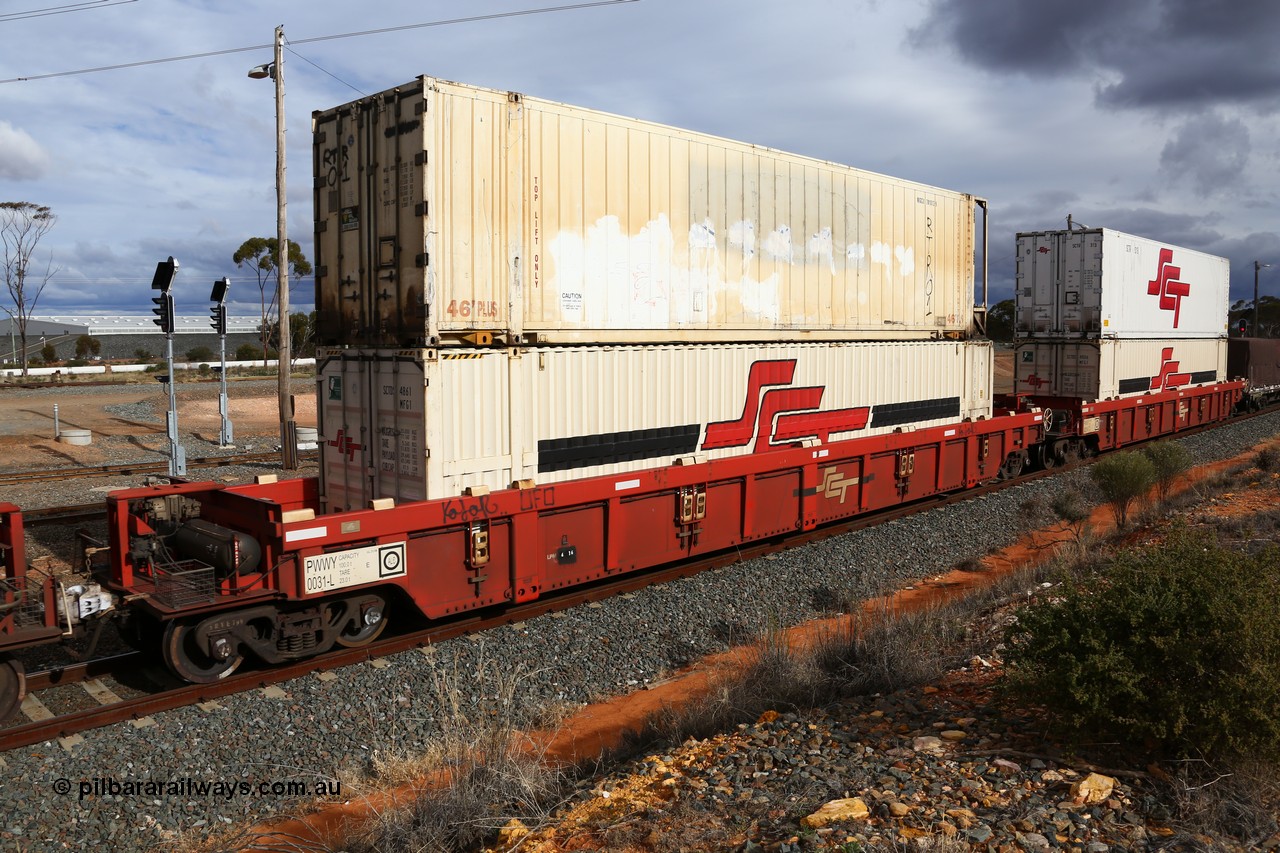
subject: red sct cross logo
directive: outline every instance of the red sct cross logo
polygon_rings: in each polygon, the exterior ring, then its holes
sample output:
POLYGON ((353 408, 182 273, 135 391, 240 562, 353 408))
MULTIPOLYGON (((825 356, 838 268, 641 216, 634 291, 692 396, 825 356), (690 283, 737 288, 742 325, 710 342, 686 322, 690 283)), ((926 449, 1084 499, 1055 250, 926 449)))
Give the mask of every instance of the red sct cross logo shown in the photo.
POLYGON ((1181 299, 1189 295, 1190 283, 1179 280, 1181 268, 1172 264, 1172 250, 1167 248, 1160 249, 1157 278, 1149 282, 1148 291, 1149 295, 1159 295, 1159 309, 1174 311, 1173 328, 1178 328, 1181 299))
POLYGON ((1174 390, 1190 382, 1190 373, 1178 373, 1180 362, 1173 359, 1173 347, 1163 347, 1161 357, 1162 362, 1160 373, 1151 379, 1150 390, 1174 390))
POLYGON ((363 445, 355 443, 349 435, 346 435, 345 430, 340 429, 334 439, 326 443, 330 446, 337 448, 339 452, 347 456, 348 460, 354 460, 355 450, 363 450, 363 445))
POLYGON ((826 387, 820 386, 796 387, 777 387, 764 391, 767 386, 790 386, 796 367, 796 359, 755 361, 748 374, 747 392, 742 415, 734 421, 713 422, 707 425, 702 450, 746 446, 755 438, 754 452, 760 452, 771 447, 814 437, 826 444, 831 434, 864 429, 869 421, 870 407, 817 411, 826 387))

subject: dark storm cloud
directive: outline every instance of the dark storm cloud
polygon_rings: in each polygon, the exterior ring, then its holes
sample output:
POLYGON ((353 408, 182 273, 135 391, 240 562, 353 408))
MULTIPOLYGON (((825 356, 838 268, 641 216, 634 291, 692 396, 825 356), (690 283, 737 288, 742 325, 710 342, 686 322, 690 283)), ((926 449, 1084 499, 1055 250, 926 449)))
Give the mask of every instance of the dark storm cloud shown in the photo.
POLYGON ((1210 104, 1235 103, 1273 110, 1280 101, 1280 52, 1274 49, 1280 34, 1280 4, 1270 0, 1137 0, 1121 3, 1091 0, 1067 4, 1030 3, 1023 0, 933 0, 922 24, 911 32, 911 41, 918 49, 942 42, 951 46, 968 62, 994 72, 1018 72, 1036 77, 1075 73, 1100 75, 1113 81, 1096 86, 1098 103, 1118 107, 1149 107, 1171 110, 1195 109, 1210 104))
POLYGON ((1198 193, 1204 196, 1237 183, 1248 162, 1251 146, 1249 130, 1244 123, 1236 119, 1227 120, 1215 114, 1196 117, 1182 124, 1168 141, 1161 153, 1161 169, 1175 180, 1186 180, 1191 182, 1198 193))

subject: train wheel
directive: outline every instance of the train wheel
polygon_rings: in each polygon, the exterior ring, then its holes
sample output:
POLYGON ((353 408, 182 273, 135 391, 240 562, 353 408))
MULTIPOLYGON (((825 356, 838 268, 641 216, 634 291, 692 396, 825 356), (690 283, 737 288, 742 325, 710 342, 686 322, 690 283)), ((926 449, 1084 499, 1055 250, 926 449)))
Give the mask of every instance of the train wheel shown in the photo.
POLYGON ((1050 470, 1056 467, 1058 463, 1057 455, 1053 445, 1046 443, 1040 446, 1039 454, 1041 467, 1046 470, 1050 470))
POLYGON ((22 663, 5 655, 0 657, 0 721, 9 719, 17 710, 25 697, 25 672, 22 663))
POLYGON ((358 613, 351 613, 352 602, 339 602, 331 611, 332 624, 338 624, 339 620, 345 623, 335 639, 336 645, 347 648, 357 648, 371 643, 383 633, 387 625, 385 599, 375 596, 361 600, 358 613))
POLYGON ((198 641, 196 633, 197 623, 182 623, 174 621, 166 628, 162 647, 164 660, 169 669, 179 678, 192 683, 212 683, 231 675, 243 662, 244 656, 233 648, 228 650, 229 654, 224 658, 215 657, 206 646, 198 641))
POLYGON ((1017 478, 1022 472, 1026 462, 1025 454, 1019 452, 1014 452, 1009 455, 999 470, 997 477, 1000 480, 1011 480, 1017 478))

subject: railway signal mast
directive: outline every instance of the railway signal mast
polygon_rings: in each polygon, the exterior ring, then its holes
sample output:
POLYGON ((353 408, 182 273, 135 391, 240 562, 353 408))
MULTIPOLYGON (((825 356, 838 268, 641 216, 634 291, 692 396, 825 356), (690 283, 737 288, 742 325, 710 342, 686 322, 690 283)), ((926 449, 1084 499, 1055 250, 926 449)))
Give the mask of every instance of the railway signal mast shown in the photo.
POLYGON ((170 255, 167 260, 158 262, 151 289, 160 291, 160 296, 151 298, 156 307, 151 310, 157 315, 154 321, 165 335, 166 345, 167 377, 162 377, 161 381, 166 383, 168 391, 167 429, 169 446, 169 465, 168 472, 171 477, 186 476, 185 448, 179 443, 174 371, 173 336, 175 325, 174 299, 170 289, 180 264, 170 255))
POLYGON ((221 422, 219 445, 225 448, 233 446, 233 428, 230 420, 227 390, 226 366, 227 307, 225 301, 230 282, 227 276, 214 281, 210 299, 215 303, 211 311, 211 325, 220 337, 220 384, 219 407, 221 422))

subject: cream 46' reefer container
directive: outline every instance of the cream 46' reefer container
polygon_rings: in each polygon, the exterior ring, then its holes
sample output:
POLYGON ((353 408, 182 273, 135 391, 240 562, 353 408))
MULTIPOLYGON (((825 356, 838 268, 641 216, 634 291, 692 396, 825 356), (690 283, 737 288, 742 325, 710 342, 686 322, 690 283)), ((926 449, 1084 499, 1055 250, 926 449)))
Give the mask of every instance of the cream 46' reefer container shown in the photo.
POLYGON ((1090 341, 1023 341, 1015 346, 1015 392, 1054 397, 1066 397, 1095 401, 1166 391, 1225 380, 1227 348, 1226 338, 1149 340, 1105 339, 1090 341))
POLYGON ((975 204, 986 204, 972 196, 738 142, 520 95, 422 77, 404 86, 314 114, 315 263, 320 344, 339 346, 432 346, 457 342, 554 343, 688 342, 829 339, 922 339, 963 336, 971 330, 974 300, 975 204))
POLYGON ((321 493, 327 511, 362 509, 377 497, 406 501, 456 496, 469 487, 506 488, 523 479, 543 484, 667 465, 682 457, 724 458, 815 439, 823 443, 991 416, 992 349, 989 342, 915 342, 625 346, 321 351, 318 361, 321 446, 321 493))
POLYGON ((1227 259, 1104 228, 1023 233, 1017 234, 1016 311, 1015 326, 1019 337, 1101 337, 1161 339, 1226 337, 1229 302, 1229 264, 1227 259))

